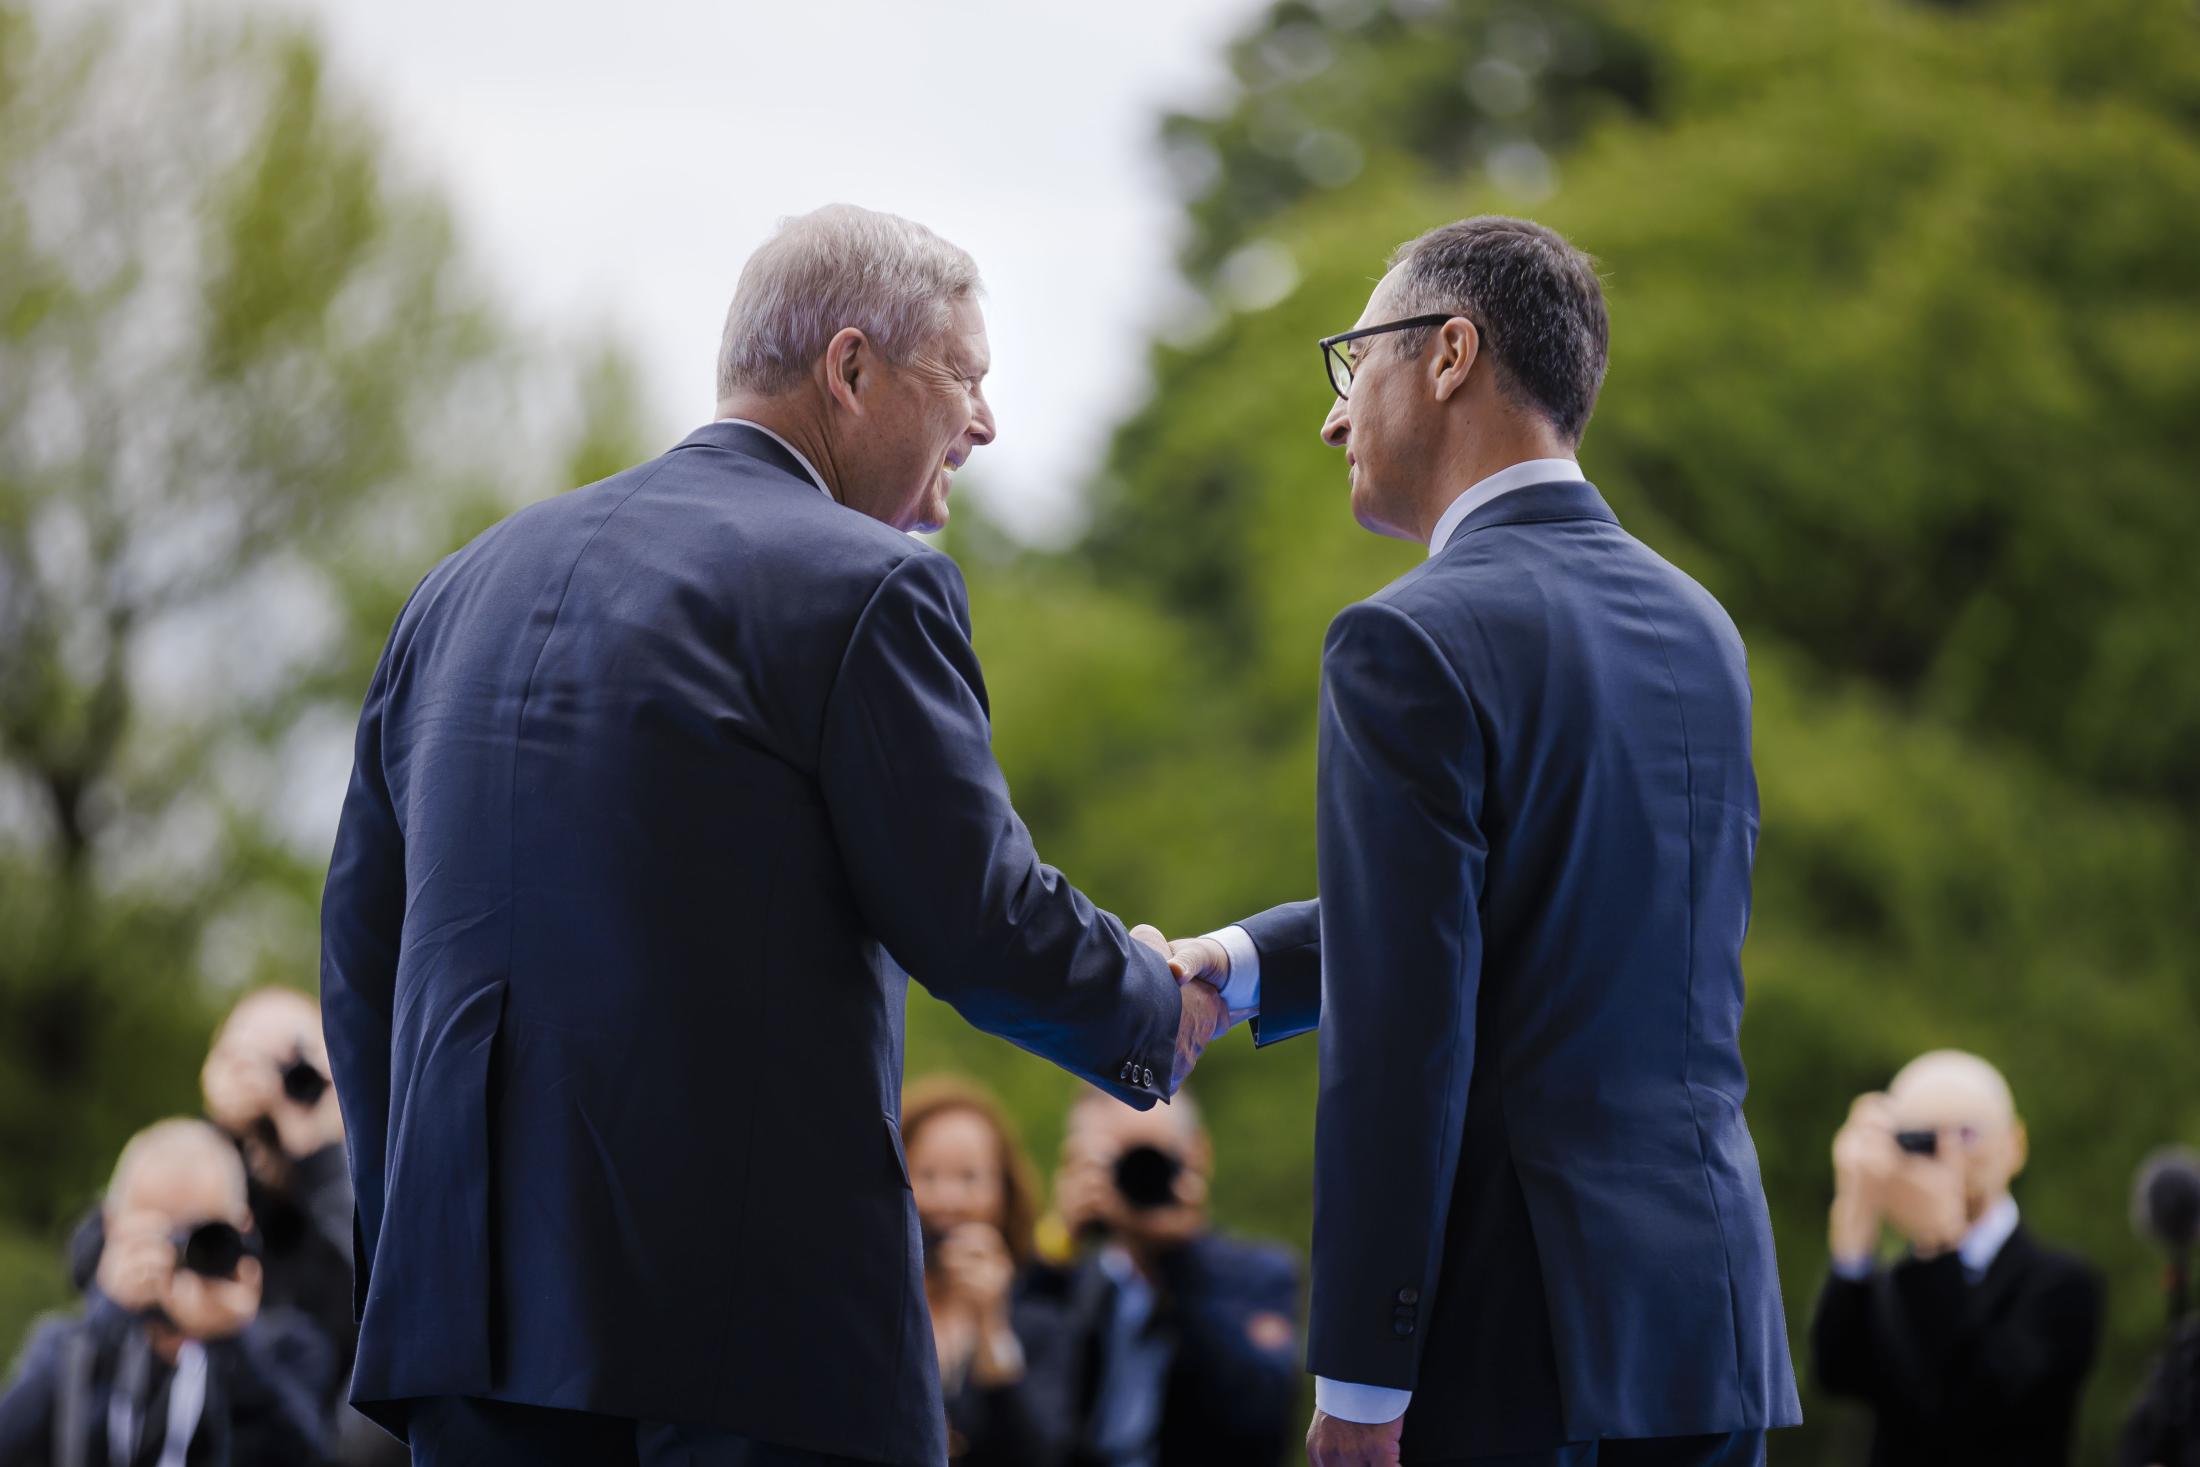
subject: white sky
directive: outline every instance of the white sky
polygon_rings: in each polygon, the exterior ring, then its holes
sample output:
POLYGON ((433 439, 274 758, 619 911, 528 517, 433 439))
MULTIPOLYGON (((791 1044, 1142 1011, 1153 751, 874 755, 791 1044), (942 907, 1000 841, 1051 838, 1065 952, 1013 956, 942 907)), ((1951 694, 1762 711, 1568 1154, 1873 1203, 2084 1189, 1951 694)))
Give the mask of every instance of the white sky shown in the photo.
POLYGON ((1160 167, 1155 125, 1166 108, 1206 106, 1224 84, 1223 43, 1261 8, 1262 0, 883 0, 761 4, 703 0, 225 0, 232 8, 283 8, 318 18, 340 77, 373 107, 408 164, 445 184, 473 252, 529 326, 553 330, 604 325, 629 344, 642 368, 651 421, 669 443, 710 415, 717 333, 741 263, 780 217, 838 199, 905 214, 971 250, 985 275, 1000 437, 971 467, 988 508, 1025 537, 1051 539, 1075 528, 1078 490, 1096 462, 1108 427, 1138 398, 1148 332, 1171 298, 1177 208, 1160 167))

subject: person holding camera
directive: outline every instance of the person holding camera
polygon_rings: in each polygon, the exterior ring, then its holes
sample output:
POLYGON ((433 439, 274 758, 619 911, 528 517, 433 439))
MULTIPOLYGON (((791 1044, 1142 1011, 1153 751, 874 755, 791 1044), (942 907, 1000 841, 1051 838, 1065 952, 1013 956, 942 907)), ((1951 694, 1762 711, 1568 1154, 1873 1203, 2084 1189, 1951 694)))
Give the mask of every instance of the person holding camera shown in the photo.
POLYGON ((2010 1186, 2027 1159, 2027 1136, 2004 1078, 1974 1055, 1943 1050, 1922 1056, 1900 1071, 1887 1092, 1859 1096, 1832 1146, 1837 1189, 1830 1216, 1831 1268, 1811 1331, 1818 1377, 1827 1391, 1867 1401, 1877 1414, 1870 1461, 1876 1466, 1988 1464, 2067 1464, 2078 1403, 2101 1333, 2104 1293, 2098 1274, 2080 1258, 2042 1246, 2024 1229, 2010 1186), (1875 1263, 1883 1224, 1908 1241, 1907 1253, 1888 1268, 1875 1263))
POLYGON ((207 1116, 236 1142, 247 1164, 249 1203, 262 1240, 265 1305, 299 1311, 324 1335, 338 1359, 327 1402, 338 1433, 337 1459, 346 1467, 401 1467, 409 1458, 403 1446, 353 1410, 344 1399, 359 1334, 353 1306, 353 1204, 340 1107, 332 1083, 319 1003, 305 993, 279 985, 250 992, 238 1001, 224 1021, 201 1069, 201 1090, 207 1116))
POLYGON ((218 1131, 200 1121, 170 1119, 147 1129, 125 1145, 103 1203, 103 1240, 82 1316, 47 1321, 34 1331, 12 1383, 0 1401, 0 1467, 301 1467, 324 1460, 328 1433, 322 1404, 335 1369, 329 1347, 299 1317, 280 1312, 263 1318, 263 1273, 238 1152, 218 1131))
POLYGON ((1062 1355, 1068 1344, 1058 1311, 1030 1298, 1025 1286, 1033 1262, 1037 1186, 1004 1112, 986 1091, 958 1079, 938 1075, 913 1083, 905 1095, 900 1123, 925 1253, 925 1286, 947 1415, 949 1460, 965 1467, 1052 1467, 1069 1445, 1060 1384, 1062 1355))
POLYGON ((1222 1236, 1211 1227, 1207 1203, 1214 1154, 1196 1108, 1183 1093, 1167 1111, 1136 1112, 1092 1091, 1072 1109, 1055 1186, 1055 1216, 1065 1236, 1087 1246, 1081 1264, 1034 1281, 1034 1295, 1056 1299, 1081 1340, 1066 1392, 1078 1432, 1069 1458, 1078 1467, 1173 1467, 1216 1463, 1273 1464, 1296 1442, 1300 1359, 1297 1265, 1283 1249, 1222 1236))

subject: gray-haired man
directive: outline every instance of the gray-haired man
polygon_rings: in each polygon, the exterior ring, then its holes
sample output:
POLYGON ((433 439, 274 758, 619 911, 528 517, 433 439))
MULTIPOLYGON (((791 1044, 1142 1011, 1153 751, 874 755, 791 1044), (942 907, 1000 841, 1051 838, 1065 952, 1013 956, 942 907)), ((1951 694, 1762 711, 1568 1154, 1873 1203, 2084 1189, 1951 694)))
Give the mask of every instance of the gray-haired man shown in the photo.
POLYGON ((1038 859, 995 765, 964 592, 953 562, 900 532, 944 522, 951 473, 994 435, 976 268, 966 254, 909 221, 838 206, 791 221, 743 270, 721 353, 719 418, 660 459, 515 514, 432 571, 403 613, 368 693, 324 909, 324 1001, 332 1061, 354 1153, 363 1318, 354 1400, 411 1436, 420 1463, 944 1461, 943 1415, 923 1292, 920 1239, 897 1128, 907 972, 970 1018, 1142 1108, 1168 1096, 1223 1017, 1212 987, 1176 984, 1152 931, 1131 935, 1038 859))

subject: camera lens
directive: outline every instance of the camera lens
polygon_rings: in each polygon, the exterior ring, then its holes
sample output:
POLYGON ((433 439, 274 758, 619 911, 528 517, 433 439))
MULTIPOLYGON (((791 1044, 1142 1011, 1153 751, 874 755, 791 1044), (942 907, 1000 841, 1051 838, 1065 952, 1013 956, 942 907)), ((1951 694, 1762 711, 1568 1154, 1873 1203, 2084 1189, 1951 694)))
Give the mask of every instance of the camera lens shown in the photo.
POLYGON ((1183 1168, 1182 1159, 1167 1151, 1149 1144, 1127 1148, 1117 1159, 1114 1169, 1116 1186, 1126 1203, 1135 1210, 1149 1210, 1175 1201, 1175 1184, 1183 1168))
POLYGON ((209 1221, 184 1231, 176 1239, 179 1268, 210 1278, 234 1279, 243 1258, 253 1255, 257 1250, 240 1230, 227 1222, 209 1221))
POLYGON ((309 1107, 319 1102, 331 1083, 328 1077, 309 1061, 300 1056, 285 1066, 282 1072, 282 1086, 287 1097, 298 1105, 309 1107))

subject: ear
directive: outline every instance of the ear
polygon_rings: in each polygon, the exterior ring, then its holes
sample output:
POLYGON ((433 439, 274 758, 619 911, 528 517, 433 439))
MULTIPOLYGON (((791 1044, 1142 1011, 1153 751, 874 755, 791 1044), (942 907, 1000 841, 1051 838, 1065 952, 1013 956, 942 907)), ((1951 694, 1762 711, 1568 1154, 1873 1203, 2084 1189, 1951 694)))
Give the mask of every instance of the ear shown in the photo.
POLYGON ((1479 331, 1473 322, 1464 317, 1453 317, 1437 330, 1437 348, 1429 364, 1435 396, 1439 402, 1446 401, 1464 387, 1471 369, 1479 354, 1479 331))
POLYGON ((865 409, 861 399, 873 373, 873 353, 866 336, 858 327, 843 327, 829 342, 821 360, 825 390, 841 407, 860 417, 865 409))
POLYGON ((2029 1148, 2028 1133, 2022 1122, 2013 1122, 2010 1135, 2011 1161, 2010 1175, 2012 1179, 2023 1172, 2028 1160, 2029 1148))

